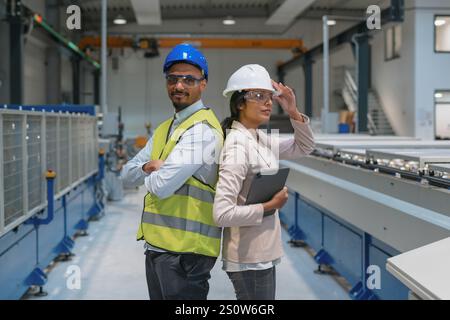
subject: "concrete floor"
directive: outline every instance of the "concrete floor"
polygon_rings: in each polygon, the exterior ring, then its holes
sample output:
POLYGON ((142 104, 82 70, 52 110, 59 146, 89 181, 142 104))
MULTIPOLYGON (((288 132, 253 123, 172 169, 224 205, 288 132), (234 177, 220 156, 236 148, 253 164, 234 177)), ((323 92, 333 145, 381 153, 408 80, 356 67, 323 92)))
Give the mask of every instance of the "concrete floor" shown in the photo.
MULTIPOLYGON (((48 282, 44 288, 49 294, 45 297, 37 298, 29 294, 23 299, 138 299, 148 299, 148 295, 145 278, 143 242, 135 242, 135 235, 140 219, 145 189, 127 190, 124 199, 118 202, 109 202, 106 209, 106 215, 98 221, 91 222, 88 231, 88 236, 76 238, 74 251, 75 255, 71 261, 54 263, 48 275, 48 282)), ((316 267, 314 260, 305 249, 291 247, 287 242, 290 236, 283 230, 282 236, 284 244, 285 256, 277 267, 277 289, 276 298, 289 300, 314 299, 349 299, 347 293, 334 277, 327 275, 317 275, 313 271, 316 267)), ((225 272, 221 268, 221 261, 218 260, 212 272, 208 299, 227 300, 235 299, 233 287, 225 272)))

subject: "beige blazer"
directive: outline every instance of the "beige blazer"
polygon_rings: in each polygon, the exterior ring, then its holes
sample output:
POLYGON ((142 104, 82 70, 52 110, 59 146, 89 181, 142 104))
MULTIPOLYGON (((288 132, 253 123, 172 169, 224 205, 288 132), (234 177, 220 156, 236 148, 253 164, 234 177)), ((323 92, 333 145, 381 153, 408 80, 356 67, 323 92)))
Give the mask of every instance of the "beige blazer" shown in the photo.
POLYGON ((263 217, 263 204, 244 205, 253 178, 258 172, 275 171, 280 167, 276 155, 279 151, 279 159, 292 159, 307 155, 314 150, 314 140, 308 118, 304 115, 305 123, 290 119, 294 130, 294 138, 279 138, 267 134, 262 130, 248 130, 238 121, 232 122, 232 128, 227 135, 221 155, 221 161, 213 211, 214 219, 218 226, 224 227, 222 247, 222 259, 239 263, 251 263, 268 262, 280 258, 283 254, 281 238, 281 229, 278 212, 271 216, 263 217))

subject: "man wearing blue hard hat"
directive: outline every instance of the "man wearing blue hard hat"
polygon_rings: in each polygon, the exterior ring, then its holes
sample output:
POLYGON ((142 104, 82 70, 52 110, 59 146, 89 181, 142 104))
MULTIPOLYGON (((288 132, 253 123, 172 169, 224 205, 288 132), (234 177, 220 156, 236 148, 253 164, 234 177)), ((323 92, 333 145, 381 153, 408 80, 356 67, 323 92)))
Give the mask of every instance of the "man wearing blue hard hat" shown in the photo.
POLYGON ((144 199, 144 207, 138 232, 137 239, 145 241, 146 255, 146 275, 150 299, 206 299, 208 294, 210 273, 220 252, 221 229, 214 223, 212 210, 218 171, 216 158, 224 141, 220 124, 212 110, 204 106, 201 96, 207 85, 208 73, 207 60, 201 52, 189 44, 181 44, 174 47, 167 56, 163 67, 168 95, 175 109, 174 116, 160 124, 147 144, 135 157, 124 166, 121 176, 125 184, 132 186, 145 185, 148 192, 144 199))

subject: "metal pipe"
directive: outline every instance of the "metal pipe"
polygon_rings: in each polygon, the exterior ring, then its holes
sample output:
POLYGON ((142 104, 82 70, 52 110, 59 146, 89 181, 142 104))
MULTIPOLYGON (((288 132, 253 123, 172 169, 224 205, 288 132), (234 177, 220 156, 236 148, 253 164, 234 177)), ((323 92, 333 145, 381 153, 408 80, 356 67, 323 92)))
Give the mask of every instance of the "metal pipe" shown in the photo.
POLYGON ((323 106, 321 115, 322 125, 322 133, 327 133, 327 121, 329 110, 329 33, 328 18, 326 15, 322 17, 323 23, 323 106))
POLYGON ((101 17, 101 35, 102 33, 101 42, 101 105, 103 116, 104 116, 108 113, 107 104, 107 87, 106 83, 107 79, 107 0, 102 0, 101 17))
POLYGON ((54 192, 54 185, 56 174, 54 171, 48 170, 46 174, 47 186, 47 217, 42 219, 35 217, 33 217, 30 221, 36 225, 48 225, 53 220, 54 216, 54 203, 55 199, 54 192))

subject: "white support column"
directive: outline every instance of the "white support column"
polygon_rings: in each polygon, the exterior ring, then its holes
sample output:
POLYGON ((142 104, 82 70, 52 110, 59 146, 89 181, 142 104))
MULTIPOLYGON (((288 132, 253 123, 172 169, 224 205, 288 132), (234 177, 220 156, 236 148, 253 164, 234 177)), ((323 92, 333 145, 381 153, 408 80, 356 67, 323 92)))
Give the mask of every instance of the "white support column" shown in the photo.
POLYGON ((104 118, 108 111, 107 102, 107 0, 102 0, 101 15, 101 104, 103 116, 104 118))
POLYGON ((328 130, 328 126, 329 104, 329 35, 328 16, 324 15, 322 19, 323 21, 323 106, 321 115, 322 125, 322 132, 326 134, 328 130))

